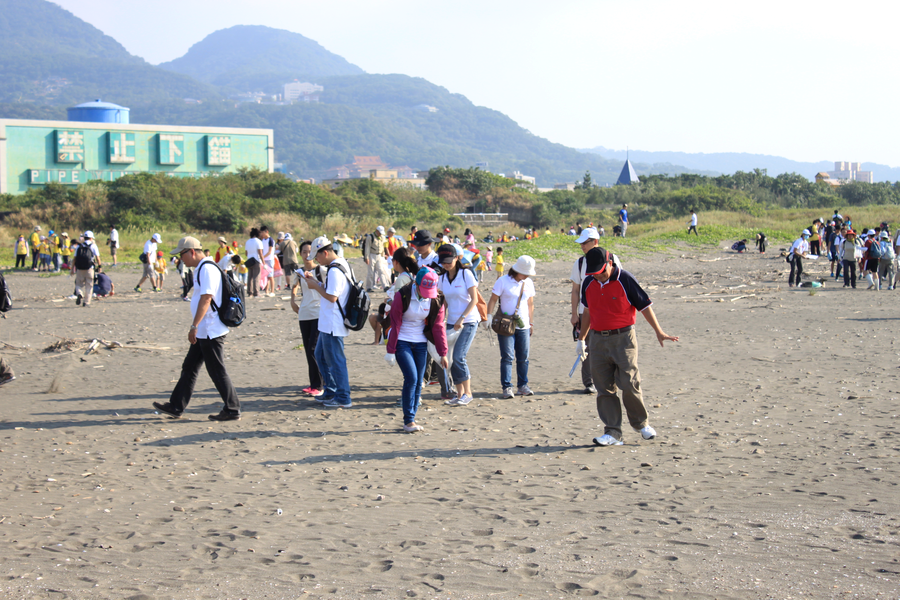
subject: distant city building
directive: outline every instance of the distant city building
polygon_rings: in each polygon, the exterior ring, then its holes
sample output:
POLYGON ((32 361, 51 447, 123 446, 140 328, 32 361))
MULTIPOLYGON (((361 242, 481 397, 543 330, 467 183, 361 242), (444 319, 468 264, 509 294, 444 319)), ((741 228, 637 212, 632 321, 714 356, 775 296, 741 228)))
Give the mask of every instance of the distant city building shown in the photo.
POLYGON ((835 161, 835 171, 827 172, 831 179, 846 181, 857 181, 870 183, 874 183, 874 175, 872 171, 865 171, 861 170, 861 163, 857 162, 835 161))
MULTIPOLYGON (((525 182, 531 185, 530 187, 536 187, 536 181, 535 177, 524 175, 518 171, 514 171, 508 178, 517 180, 525 182)), ((523 185, 518 187, 529 187, 523 185)))
POLYGON ((616 184, 619 185, 630 185, 635 183, 639 183, 639 178, 632 164, 629 159, 626 159, 625 163, 616 184))
POLYGON ((815 183, 823 182, 828 184, 833 187, 837 187, 843 184, 848 182, 849 180, 832 179, 828 172, 818 172, 815 177, 815 183))
POLYGON ((295 81, 284 85, 283 98, 285 102, 292 102, 296 101, 307 102, 319 102, 320 93, 324 91, 324 87, 319 85, 307 82, 299 82, 295 81))
POLYGON ((438 112, 439 109, 433 106, 425 104, 415 105, 414 109, 423 112, 434 113, 438 112))
POLYGON ((328 169, 326 178, 321 182, 335 187, 351 179, 367 178, 386 184, 414 187, 420 189, 425 189, 425 178, 419 177, 417 172, 408 166, 396 167, 391 167, 377 156, 354 156, 354 162, 328 169))
POLYGON ((574 191, 576 188, 577 183, 558 183, 553 186, 553 190, 574 191))

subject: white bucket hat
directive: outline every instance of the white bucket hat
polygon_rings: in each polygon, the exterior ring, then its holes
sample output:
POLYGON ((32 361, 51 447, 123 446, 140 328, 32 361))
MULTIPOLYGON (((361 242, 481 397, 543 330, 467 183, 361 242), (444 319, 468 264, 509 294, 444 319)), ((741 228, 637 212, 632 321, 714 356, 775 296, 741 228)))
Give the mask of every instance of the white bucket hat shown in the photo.
POLYGON ((529 276, 536 276, 535 261, 532 257, 525 255, 518 257, 516 262, 512 267, 517 273, 529 276))
POLYGON ((156 242, 159 243, 162 241, 161 238, 160 234, 156 233, 154 233, 151 239, 156 242))

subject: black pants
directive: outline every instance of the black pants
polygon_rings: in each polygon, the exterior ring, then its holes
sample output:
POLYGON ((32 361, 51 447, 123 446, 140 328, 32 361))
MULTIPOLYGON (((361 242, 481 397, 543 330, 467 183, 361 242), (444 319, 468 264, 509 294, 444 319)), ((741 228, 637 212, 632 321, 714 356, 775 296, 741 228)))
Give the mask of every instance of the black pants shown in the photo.
POLYGON ((442 368, 440 364, 434 361, 429 354, 426 361, 426 368, 423 379, 426 383, 430 381, 438 381, 440 385, 442 398, 448 398, 454 394, 451 390, 449 377, 446 371, 442 368))
POLYGON ((857 265, 856 260, 843 260, 842 262, 844 269, 844 287, 850 286, 855 289, 856 287, 856 267, 857 265))
POLYGON ((810 241, 810 254, 819 255, 820 253, 820 242, 818 241, 810 241))
POLYGON ((698 233, 695 225, 690 225, 687 233, 688 235, 693 231, 694 234, 698 236, 700 235, 698 233))
POLYGON ((32 251, 32 269, 36 269, 38 268, 39 258, 39 254, 36 248, 35 247, 32 251))
POLYGON ((170 402, 176 411, 181 412, 186 409, 190 401, 201 366, 205 364, 207 372, 225 403, 224 413, 240 414, 241 409, 239 400, 232 382, 226 371, 224 363, 224 345, 225 335, 212 339, 197 339, 196 343, 192 344, 184 360, 180 377, 170 397, 170 402))
POLYGON ((21 254, 17 254, 15 268, 25 268, 26 264, 26 259, 27 255, 21 254))
POLYGON ((303 345, 307 362, 309 375, 309 387, 318 390, 323 390, 323 385, 321 375, 315 359, 315 349, 318 338, 318 319, 311 319, 313 320, 299 321, 303 345))
POLYGON ((791 269, 789 277, 789 285, 793 285, 795 281, 798 286, 801 281, 801 276, 803 272, 802 257, 794 255, 793 259, 790 264, 791 264, 791 269), (796 281, 795 278, 795 272, 796 274, 796 281))
POLYGON ((182 278, 183 288, 182 298, 186 298, 193 286, 193 270, 185 268, 182 278))

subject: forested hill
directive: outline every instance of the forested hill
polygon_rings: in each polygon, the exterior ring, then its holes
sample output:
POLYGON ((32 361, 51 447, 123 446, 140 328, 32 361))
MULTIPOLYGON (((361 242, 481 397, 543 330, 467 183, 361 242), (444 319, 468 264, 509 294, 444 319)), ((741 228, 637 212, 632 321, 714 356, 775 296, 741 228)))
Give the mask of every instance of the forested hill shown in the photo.
POLYGON ((256 88, 273 80, 278 81, 278 89, 284 83, 297 79, 304 80, 332 76, 364 74, 363 70, 342 57, 330 52, 313 40, 292 32, 261 26, 240 25, 214 32, 190 48, 184 56, 169 62, 160 64, 161 68, 189 75, 199 80, 239 91, 256 88))
POLYGON ((125 105, 150 102, 181 101, 186 97, 203 98, 220 96, 220 91, 186 76, 159 69, 128 53, 117 41, 58 6, 45 0, 0 0, 0 103, 25 103, 70 105, 101 98, 125 105))
MULTIPOLYGON (((514 170, 537 178, 538 186, 549 187, 556 183, 580 181, 588 170, 597 184, 615 183, 624 162, 577 151, 533 135, 499 111, 477 106, 464 97, 422 79, 399 75, 370 75, 302 35, 266 27, 240 26, 217 32, 192 47, 186 55, 165 65, 185 72, 179 73, 153 66, 127 52, 118 42, 47 0, 0 0, 0 118, 65 119, 65 107, 99 98, 130 107, 132 123, 272 128, 275 132, 275 158, 298 177, 323 177, 327 168, 351 162, 353 155, 378 155, 389 164, 423 170, 436 166, 469 167, 487 161, 492 172, 511 174, 514 170), (284 84, 297 78, 324 86, 319 103, 284 105, 243 103, 232 97, 237 92, 281 93, 284 84), (185 103, 187 98, 202 100, 201 104, 185 103), (202 82, 186 72, 214 83, 202 82), (425 104, 437 111, 422 110, 425 104)), ((639 174, 678 174, 688 170, 668 164, 648 165, 635 163, 639 174)))

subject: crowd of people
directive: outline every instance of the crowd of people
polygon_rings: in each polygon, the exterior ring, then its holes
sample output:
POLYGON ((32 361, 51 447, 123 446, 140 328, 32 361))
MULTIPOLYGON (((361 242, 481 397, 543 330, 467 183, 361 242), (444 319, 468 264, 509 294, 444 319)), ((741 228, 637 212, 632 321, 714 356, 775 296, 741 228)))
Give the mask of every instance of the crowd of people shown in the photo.
POLYGON ((897 257, 900 252, 900 229, 892 234, 888 222, 882 222, 874 228, 859 227, 858 232, 853 228, 851 215, 843 216, 837 209, 831 219, 815 219, 809 228, 803 230, 800 235, 792 244, 785 258, 790 264, 789 287, 799 286, 804 269, 804 260, 826 257, 830 264, 830 276, 836 280, 843 279, 843 287, 857 288, 857 281, 865 280, 868 284, 867 290, 893 290, 896 284, 898 264, 897 257))

